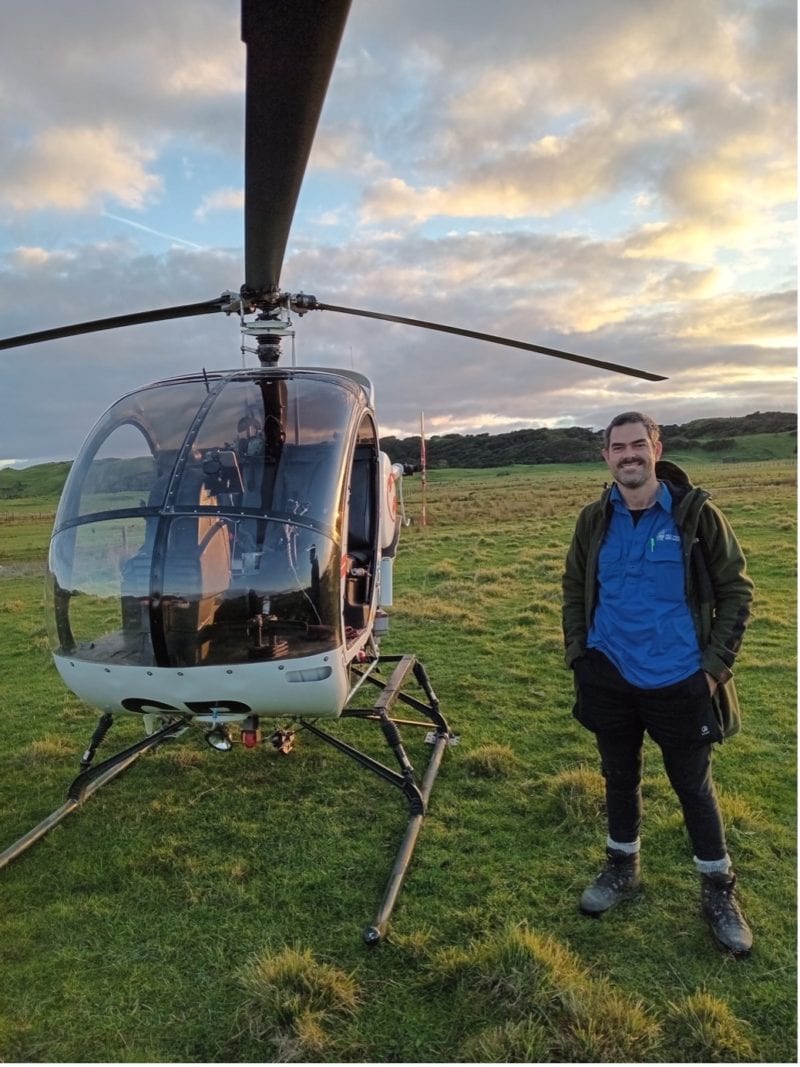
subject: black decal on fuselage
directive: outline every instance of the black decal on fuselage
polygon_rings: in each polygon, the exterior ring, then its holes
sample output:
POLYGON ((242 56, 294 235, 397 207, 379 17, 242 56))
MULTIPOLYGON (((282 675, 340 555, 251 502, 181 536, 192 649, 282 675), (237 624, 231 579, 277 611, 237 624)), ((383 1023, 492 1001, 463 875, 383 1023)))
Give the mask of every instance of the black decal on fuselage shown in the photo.
POLYGON ((250 706, 243 702, 232 700, 187 701, 182 708, 151 698, 125 698, 120 703, 125 710, 136 713, 177 712, 187 710, 197 715, 217 712, 233 714, 249 714, 252 710, 250 706))

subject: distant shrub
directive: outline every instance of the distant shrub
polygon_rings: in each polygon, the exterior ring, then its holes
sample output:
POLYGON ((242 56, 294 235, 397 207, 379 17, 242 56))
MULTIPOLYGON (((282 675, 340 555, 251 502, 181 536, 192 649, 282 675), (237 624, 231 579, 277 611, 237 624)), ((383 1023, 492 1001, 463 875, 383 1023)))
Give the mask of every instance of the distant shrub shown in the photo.
POLYGON ((736 440, 733 438, 724 438, 712 439, 702 443, 700 446, 704 451, 715 452, 732 449, 736 447, 736 440))

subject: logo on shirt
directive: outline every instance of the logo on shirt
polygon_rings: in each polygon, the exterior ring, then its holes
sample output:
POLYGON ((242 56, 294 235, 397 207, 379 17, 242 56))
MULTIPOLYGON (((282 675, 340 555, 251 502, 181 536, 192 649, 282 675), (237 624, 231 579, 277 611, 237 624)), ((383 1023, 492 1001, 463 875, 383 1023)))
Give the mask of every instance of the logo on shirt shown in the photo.
POLYGON ((667 541, 676 542, 680 542, 681 538, 679 534, 673 532, 668 529, 663 529, 657 533, 655 537, 656 541, 663 542, 667 541))

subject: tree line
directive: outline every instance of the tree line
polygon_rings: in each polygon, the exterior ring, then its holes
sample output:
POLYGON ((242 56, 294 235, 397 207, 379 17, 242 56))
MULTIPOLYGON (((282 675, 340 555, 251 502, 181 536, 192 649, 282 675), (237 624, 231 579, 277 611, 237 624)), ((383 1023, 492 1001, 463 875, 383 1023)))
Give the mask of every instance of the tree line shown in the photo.
MULTIPOLYGON (((467 435, 459 434, 434 435, 426 439, 427 468, 479 468, 523 464, 568 463, 597 461, 603 445, 603 432, 581 427, 526 429, 504 433, 467 435)), ((665 448, 672 451, 699 448, 708 451, 721 451, 734 445, 737 436, 761 433, 796 433, 797 414, 784 412, 755 412, 744 416, 696 419, 684 424, 665 424, 660 427, 665 448)), ((421 438, 417 435, 405 438, 390 436, 381 439, 381 447, 394 462, 418 466, 421 462, 421 438)))
MULTIPOLYGON (((463 435, 459 434, 434 435, 426 440, 428 468, 483 468, 525 464, 597 462, 603 442, 603 433, 582 426, 556 429, 534 428, 498 434, 463 435)), ((665 424, 660 427, 667 452, 697 449, 712 452, 730 449, 738 436, 769 433, 796 433, 797 414, 784 412, 756 412, 740 417, 702 418, 682 424, 665 424)), ((0 469, 0 499, 58 496, 71 465, 68 461, 38 465, 21 470, 0 469)), ((120 489, 123 480, 131 490, 149 484, 146 474, 150 460, 124 461, 125 475, 119 460, 109 460, 96 465, 92 491, 120 489)), ((420 439, 418 435, 405 438, 389 436, 381 439, 381 447, 394 462, 420 466, 420 439)))

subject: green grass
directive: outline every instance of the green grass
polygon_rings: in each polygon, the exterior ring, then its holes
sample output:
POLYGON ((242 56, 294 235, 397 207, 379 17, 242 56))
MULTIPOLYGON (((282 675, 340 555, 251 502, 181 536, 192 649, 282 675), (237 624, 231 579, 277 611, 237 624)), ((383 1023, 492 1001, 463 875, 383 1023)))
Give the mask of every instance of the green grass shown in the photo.
MULTIPOLYGON (((580 916, 576 899, 601 860, 604 837, 602 786, 591 738, 571 718, 571 678, 563 668, 560 628, 560 570, 579 506, 595 497, 606 476, 601 466, 558 466, 431 472, 427 486, 428 526, 415 522, 404 531, 395 576, 395 606, 384 652, 417 652, 461 741, 446 752, 414 858, 385 943, 371 951, 361 944, 361 929, 373 917, 407 819, 397 792, 308 736, 286 757, 270 748, 214 754, 194 732, 144 758, 0 874, 3 906, 0 922, 0 1058, 7 1061, 150 1062, 793 1062, 796 1058, 795 464, 790 458, 764 463, 691 462, 692 478, 710 489, 740 535, 757 588, 754 617, 737 669, 745 730, 717 751, 714 767, 745 910, 756 934, 752 958, 736 962, 719 953, 697 910, 697 881, 680 815, 654 747, 647 747, 643 841, 644 895, 598 922, 580 916)), ((0 676, 4 741, 0 754, 1 848, 60 805, 98 715, 65 691, 50 663, 42 613, 42 575, 54 500, 0 509, 0 676)), ((331 728, 339 737, 384 756, 372 725, 345 720, 331 728)), ((421 481, 410 477, 405 486, 407 513, 419 516, 421 481)), ((126 720, 111 731, 118 745, 139 739, 139 726, 126 720)), ((427 749, 412 738, 411 758, 422 767, 427 749)))

